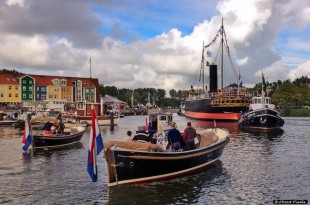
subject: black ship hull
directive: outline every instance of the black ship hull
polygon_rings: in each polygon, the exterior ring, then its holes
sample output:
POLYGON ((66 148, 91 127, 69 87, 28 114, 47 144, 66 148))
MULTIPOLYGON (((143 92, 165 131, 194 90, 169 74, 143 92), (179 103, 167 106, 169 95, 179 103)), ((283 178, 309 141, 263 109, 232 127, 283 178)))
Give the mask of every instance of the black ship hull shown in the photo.
POLYGON ((281 117, 279 113, 275 110, 268 108, 262 108, 250 112, 244 115, 244 116, 240 123, 240 127, 246 129, 261 129, 266 130, 279 129, 284 125, 284 121, 281 117))
POLYGON ((85 132, 85 129, 84 129, 78 133, 66 135, 65 134, 61 135, 44 136, 38 135, 33 135, 33 147, 34 149, 45 148, 52 148, 69 145, 80 141, 82 137, 85 132))

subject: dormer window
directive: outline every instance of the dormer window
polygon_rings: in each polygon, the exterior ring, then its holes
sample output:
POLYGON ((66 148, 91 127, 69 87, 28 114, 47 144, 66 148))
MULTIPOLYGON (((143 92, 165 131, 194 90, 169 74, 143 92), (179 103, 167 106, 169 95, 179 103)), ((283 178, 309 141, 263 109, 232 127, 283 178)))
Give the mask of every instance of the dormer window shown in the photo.
POLYGON ((58 79, 54 79, 53 81, 54 85, 60 85, 60 80, 58 79))
POLYGON ((64 79, 62 79, 61 82, 61 86, 66 86, 67 85, 67 81, 64 79))

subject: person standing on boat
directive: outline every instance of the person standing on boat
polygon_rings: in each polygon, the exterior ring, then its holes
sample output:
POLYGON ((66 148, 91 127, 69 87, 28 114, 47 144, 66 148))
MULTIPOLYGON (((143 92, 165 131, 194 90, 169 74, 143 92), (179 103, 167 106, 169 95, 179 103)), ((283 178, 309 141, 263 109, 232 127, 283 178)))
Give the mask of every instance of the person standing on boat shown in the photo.
POLYGON ((168 135, 168 140, 170 147, 171 145, 172 150, 177 151, 180 149, 181 149, 181 141, 183 140, 181 134, 177 128, 176 129, 176 124, 174 121, 171 125, 171 130, 169 130, 168 135))
POLYGON ((196 136, 196 130, 191 126, 191 122, 188 122, 187 125, 186 129, 184 131, 184 139, 185 145, 184 149, 185 151, 190 150, 192 150, 196 148, 194 140, 196 136))

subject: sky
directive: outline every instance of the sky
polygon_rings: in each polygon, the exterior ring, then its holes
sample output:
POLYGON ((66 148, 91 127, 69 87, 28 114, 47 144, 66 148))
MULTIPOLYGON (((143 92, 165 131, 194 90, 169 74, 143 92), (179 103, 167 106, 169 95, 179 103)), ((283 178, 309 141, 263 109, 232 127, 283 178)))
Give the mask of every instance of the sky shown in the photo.
MULTIPOLYGON (((98 78, 100 84, 132 89, 139 88, 154 88, 182 90, 189 89, 191 85, 197 87, 202 85, 202 80, 199 81, 203 42, 205 46, 212 41, 219 30, 223 19, 226 37, 230 52, 231 62, 225 56, 224 61, 224 86, 237 82, 238 78, 234 73, 240 74, 244 86, 251 87, 260 82, 262 71, 268 82, 288 79, 293 80, 302 76, 310 76, 310 0, 160 0, 52 0, 0 0, 0 69, 12 69, 29 74, 86 77, 98 78)), ((211 63, 218 63, 218 52, 220 36, 215 43, 205 50, 205 60, 211 63), (212 53, 211 58, 206 55, 207 51, 212 53)), ((208 67, 205 67, 205 83, 208 83, 208 67)))

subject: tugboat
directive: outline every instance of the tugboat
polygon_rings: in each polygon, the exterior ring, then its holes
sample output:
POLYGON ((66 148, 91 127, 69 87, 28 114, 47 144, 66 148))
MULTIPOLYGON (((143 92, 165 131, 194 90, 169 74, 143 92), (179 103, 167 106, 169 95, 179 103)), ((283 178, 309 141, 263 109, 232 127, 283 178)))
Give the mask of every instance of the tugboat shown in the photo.
POLYGON ((257 97, 253 97, 252 102, 252 103, 249 108, 249 112, 244 115, 241 120, 239 124, 240 128, 244 129, 259 130, 272 130, 279 129, 284 125, 284 121, 277 110, 275 105, 271 103, 271 101, 270 97, 266 96, 266 85, 263 73, 262 76, 262 95, 257 97))

